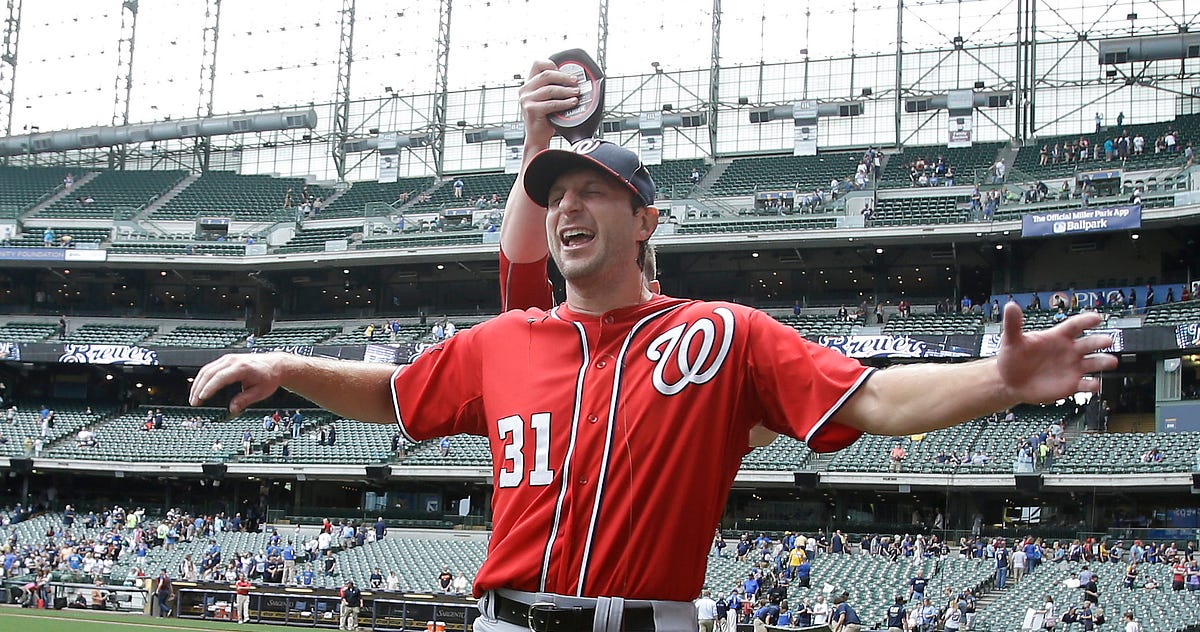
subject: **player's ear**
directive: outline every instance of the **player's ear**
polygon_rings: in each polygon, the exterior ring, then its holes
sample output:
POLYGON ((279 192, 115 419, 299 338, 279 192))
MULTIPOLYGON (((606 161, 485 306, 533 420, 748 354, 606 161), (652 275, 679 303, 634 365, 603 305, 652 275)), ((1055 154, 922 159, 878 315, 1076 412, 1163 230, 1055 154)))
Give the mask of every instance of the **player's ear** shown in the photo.
POLYGON ((651 236, 657 227, 659 219, 659 212, 657 208, 653 206, 642 206, 636 210, 635 216, 639 222, 636 227, 637 233, 636 237, 638 241, 642 241, 649 240, 651 236))
POLYGON ((656 279, 649 282, 647 286, 650 291, 655 294, 661 294, 661 283, 656 279))

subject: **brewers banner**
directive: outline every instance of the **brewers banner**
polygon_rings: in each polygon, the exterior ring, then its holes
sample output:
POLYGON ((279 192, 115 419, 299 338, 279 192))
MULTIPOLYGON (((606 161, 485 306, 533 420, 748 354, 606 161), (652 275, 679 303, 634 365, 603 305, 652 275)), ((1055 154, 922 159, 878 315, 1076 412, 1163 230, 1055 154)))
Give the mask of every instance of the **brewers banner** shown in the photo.
POLYGON ((1031 237, 1113 231, 1139 228, 1141 224, 1141 205, 1123 205, 1111 207, 1085 208, 1071 211, 1054 211, 1039 213, 1028 213, 1022 216, 1022 237, 1031 237))

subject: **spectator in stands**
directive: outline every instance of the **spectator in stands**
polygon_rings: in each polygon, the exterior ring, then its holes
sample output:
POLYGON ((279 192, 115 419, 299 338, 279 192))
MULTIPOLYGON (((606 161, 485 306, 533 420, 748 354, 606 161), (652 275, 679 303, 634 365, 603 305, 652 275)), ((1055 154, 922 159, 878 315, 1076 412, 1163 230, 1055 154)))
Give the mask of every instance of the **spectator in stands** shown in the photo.
POLYGON ((463 196, 465 185, 460 177, 453 182, 454 196, 457 199, 461 199, 463 196))
POLYGON ((1003 159, 998 159, 991 169, 993 175, 992 182, 994 184, 1002 184, 1005 180, 1007 167, 1003 159))
POLYGON ((446 457, 450 454, 450 450, 451 446, 449 437, 442 437, 439 442, 439 453, 442 457, 446 457))
POLYGON ((903 461, 907 458, 907 453, 901 442, 896 441, 890 450, 888 455, 890 467, 889 468, 891 472, 900 472, 903 461))
POLYGON ((443 593, 448 593, 451 591, 453 580, 453 576, 450 572, 448 567, 444 567, 443 570, 436 579, 439 591, 443 593))
POLYGON ((466 577, 464 573, 460 570, 453 581, 453 592, 458 595, 468 595, 471 591, 471 586, 469 581, 466 577))

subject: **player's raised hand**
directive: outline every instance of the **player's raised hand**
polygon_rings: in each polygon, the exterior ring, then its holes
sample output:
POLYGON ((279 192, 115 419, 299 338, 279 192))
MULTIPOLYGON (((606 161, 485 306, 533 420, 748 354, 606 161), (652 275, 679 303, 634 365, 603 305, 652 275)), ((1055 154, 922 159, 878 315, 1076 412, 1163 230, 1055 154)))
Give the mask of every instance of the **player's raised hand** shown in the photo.
POLYGON ((280 387, 282 382, 282 364, 289 354, 275 353, 237 353, 223 356, 202 367, 193 381, 189 395, 189 404, 198 406, 229 385, 240 383, 243 390, 230 400, 229 409, 231 415, 237 415, 251 405, 268 397, 280 387))
POLYGON ((539 60, 534 63, 525 82, 519 90, 519 102, 525 126, 526 144, 541 147, 547 147, 554 133, 554 129, 549 122, 547 116, 552 113, 568 109, 578 104, 579 89, 576 80, 572 75, 559 71, 556 64, 549 60, 539 60))
POLYGON ((1098 313, 1088 312, 1076 315, 1047 330, 1030 332, 1023 332, 1023 314, 1018 304, 1010 302, 1004 307, 1002 336, 997 360, 1002 386, 1013 400, 1029 403, 1049 403, 1069 396, 1077 392, 1093 392, 1099 389, 1099 379, 1091 378, 1091 374, 1115 368, 1118 362, 1115 356, 1098 352, 1114 344, 1108 335, 1082 335, 1085 330, 1099 325, 1102 319, 1098 313))

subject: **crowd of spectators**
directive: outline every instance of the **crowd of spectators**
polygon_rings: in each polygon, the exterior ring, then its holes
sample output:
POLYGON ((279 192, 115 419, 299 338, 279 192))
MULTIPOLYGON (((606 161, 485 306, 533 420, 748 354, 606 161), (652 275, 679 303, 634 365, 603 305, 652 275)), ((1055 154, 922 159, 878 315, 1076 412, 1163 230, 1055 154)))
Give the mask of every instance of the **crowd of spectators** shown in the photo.
POLYGON ((954 167, 940 155, 931 160, 924 156, 912 158, 901 165, 901 169, 907 171, 911 186, 920 187, 954 186, 956 178, 954 167))

